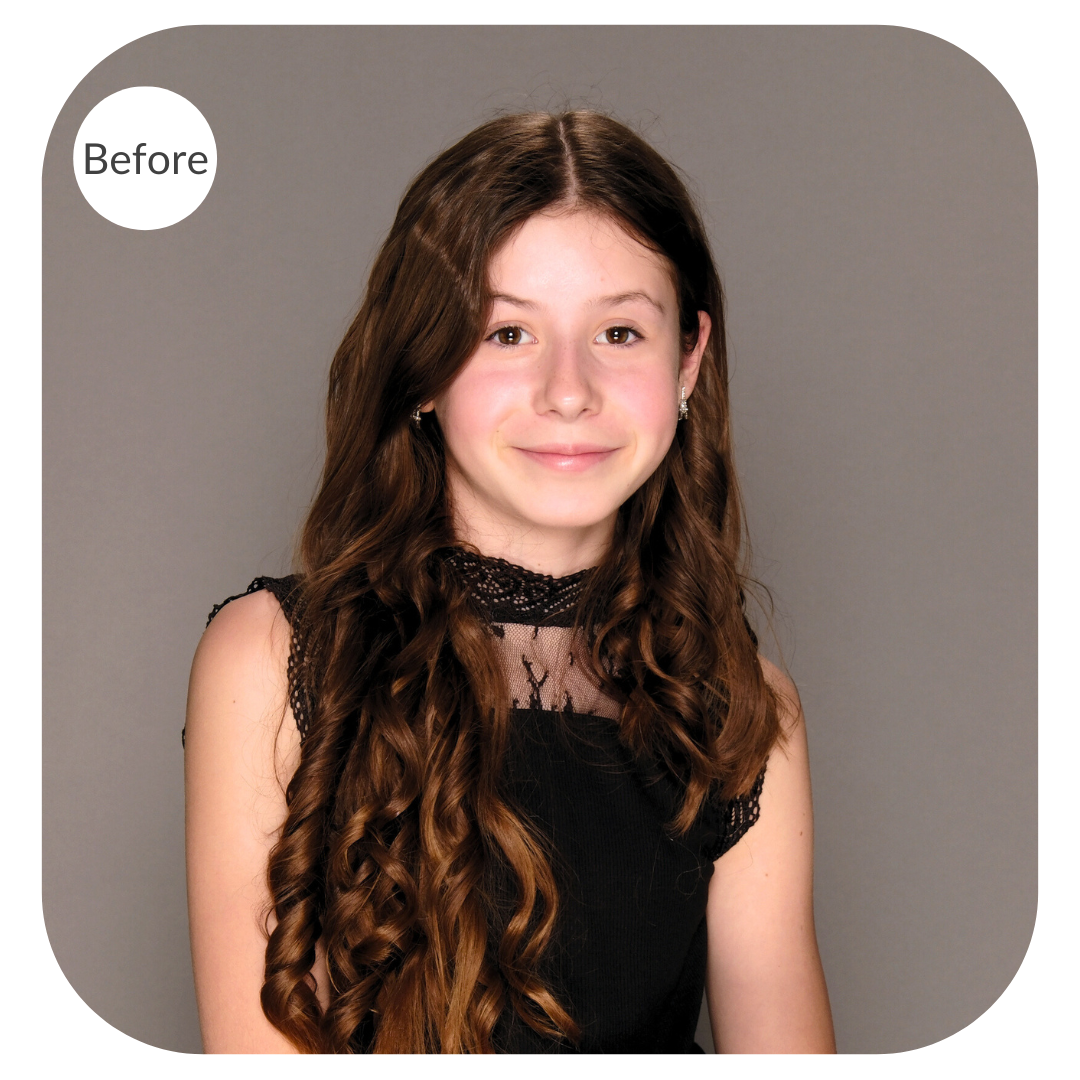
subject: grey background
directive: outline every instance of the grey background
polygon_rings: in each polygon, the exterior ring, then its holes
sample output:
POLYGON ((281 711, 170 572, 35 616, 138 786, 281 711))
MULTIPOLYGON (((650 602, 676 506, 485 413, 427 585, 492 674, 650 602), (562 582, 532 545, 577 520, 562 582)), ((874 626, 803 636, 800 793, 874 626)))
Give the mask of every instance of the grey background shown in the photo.
POLYGON ((185 908, 181 729, 188 667, 209 607, 260 573, 282 573, 318 471, 325 372, 405 185, 426 160, 497 110, 590 105, 637 127, 686 172, 703 208, 729 298, 736 447, 759 576, 777 596, 775 631, 808 713, 817 827, 816 907, 819 938, 842 1052, 893 1052, 950 1036, 984 1011, 1006 987, 1025 954, 1035 916, 1036 175, 1026 128, 1006 92, 976 60, 940 39, 899 28, 195 28, 174 29, 133 42, 104 61, 74 91, 57 120, 44 165, 45 678, 43 903, 52 945, 66 976, 92 1009, 126 1033, 162 1048, 198 1052, 185 908), (190 219, 158 232, 131 232, 99 218, 82 199, 71 171, 71 145, 85 113, 104 96, 129 85, 164 85, 196 103, 214 130, 220 158, 213 191, 190 219))

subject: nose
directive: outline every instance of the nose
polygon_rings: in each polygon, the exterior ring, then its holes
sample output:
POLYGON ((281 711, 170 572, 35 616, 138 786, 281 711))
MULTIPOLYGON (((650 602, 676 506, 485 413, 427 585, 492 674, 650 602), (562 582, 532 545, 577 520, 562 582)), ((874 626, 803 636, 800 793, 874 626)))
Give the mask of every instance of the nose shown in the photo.
POLYGON ((599 395, 592 369, 592 359, 586 346, 573 340, 552 342, 541 359, 541 373, 535 396, 535 408, 538 413, 555 415, 563 420, 573 420, 586 413, 595 413, 599 407, 599 395))

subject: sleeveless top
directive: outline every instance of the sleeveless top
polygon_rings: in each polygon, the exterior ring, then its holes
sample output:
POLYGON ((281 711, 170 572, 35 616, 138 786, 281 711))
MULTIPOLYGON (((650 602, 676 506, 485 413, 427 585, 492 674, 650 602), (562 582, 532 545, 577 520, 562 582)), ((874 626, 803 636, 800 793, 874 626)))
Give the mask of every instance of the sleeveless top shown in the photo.
MULTIPOLYGON (((573 610, 590 570, 557 579, 454 548, 446 557, 463 574, 495 634, 513 700, 511 737, 504 766, 506 793, 550 842, 561 907, 556 936, 544 957, 544 980, 581 1028, 579 1052, 702 1052, 694 1040, 706 975, 706 904, 713 863, 757 821, 764 768, 748 794, 728 801, 708 800, 688 834, 674 838, 665 826, 674 818, 681 800, 681 785, 670 773, 636 759, 619 739, 619 705, 602 694, 574 661, 573 610)), ((497 1050, 519 1053, 566 1052, 572 1048, 533 1032, 508 1006, 492 1035, 497 1050)), ((264 589, 274 594, 291 623, 296 613, 296 578, 259 577, 242 593, 214 607, 207 623, 231 600, 264 589)), ((312 710, 303 686, 291 679, 291 706, 303 739, 312 710)), ((289 663, 291 677, 299 671, 303 646, 294 632, 289 663)))

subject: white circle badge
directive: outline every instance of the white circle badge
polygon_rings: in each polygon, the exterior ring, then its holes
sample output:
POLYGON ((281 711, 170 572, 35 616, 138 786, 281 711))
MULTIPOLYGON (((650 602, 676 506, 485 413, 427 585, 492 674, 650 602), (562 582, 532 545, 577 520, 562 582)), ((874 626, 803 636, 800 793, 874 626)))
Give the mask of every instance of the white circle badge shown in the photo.
POLYGON ((216 144, 211 128, 199 110, 183 96, 159 87, 141 86, 121 90, 100 101, 85 118, 74 141, 73 164, 78 185, 89 204, 105 218, 128 229, 153 230, 171 226, 189 216, 203 202, 213 183, 217 163, 216 144))

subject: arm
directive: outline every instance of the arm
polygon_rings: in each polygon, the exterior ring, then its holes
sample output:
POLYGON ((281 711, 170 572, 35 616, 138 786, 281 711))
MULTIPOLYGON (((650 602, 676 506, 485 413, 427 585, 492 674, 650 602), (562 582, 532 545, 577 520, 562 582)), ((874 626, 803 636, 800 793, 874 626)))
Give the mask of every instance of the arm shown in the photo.
POLYGON ((262 922, 270 905, 266 874, 268 857, 286 815, 284 789, 299 759, 299 736, 288 703, 286 671, 291 631, 275 598, 263 590, 238 599, 222 609, 205 632, 194 658, 188 696, 185 761, 188 900, 195 986, 205 1052, 212 1053, 296 1053, 295 1047, 264 1017, 260 1002, 266 943, 262 922))
POLYGON ((782 725, 787 737, 770 755, 760 802, 760 817, 743 838, 716 862, 707 906, 708 944, 707 993, 715 1045, 721 1053, 835 1053, 835 1046, 829 1002, 815 936, 812 895, 812 809, 805 726, 796 688, 777 668, 762 657, 764 675, 780 699, 782 725))

